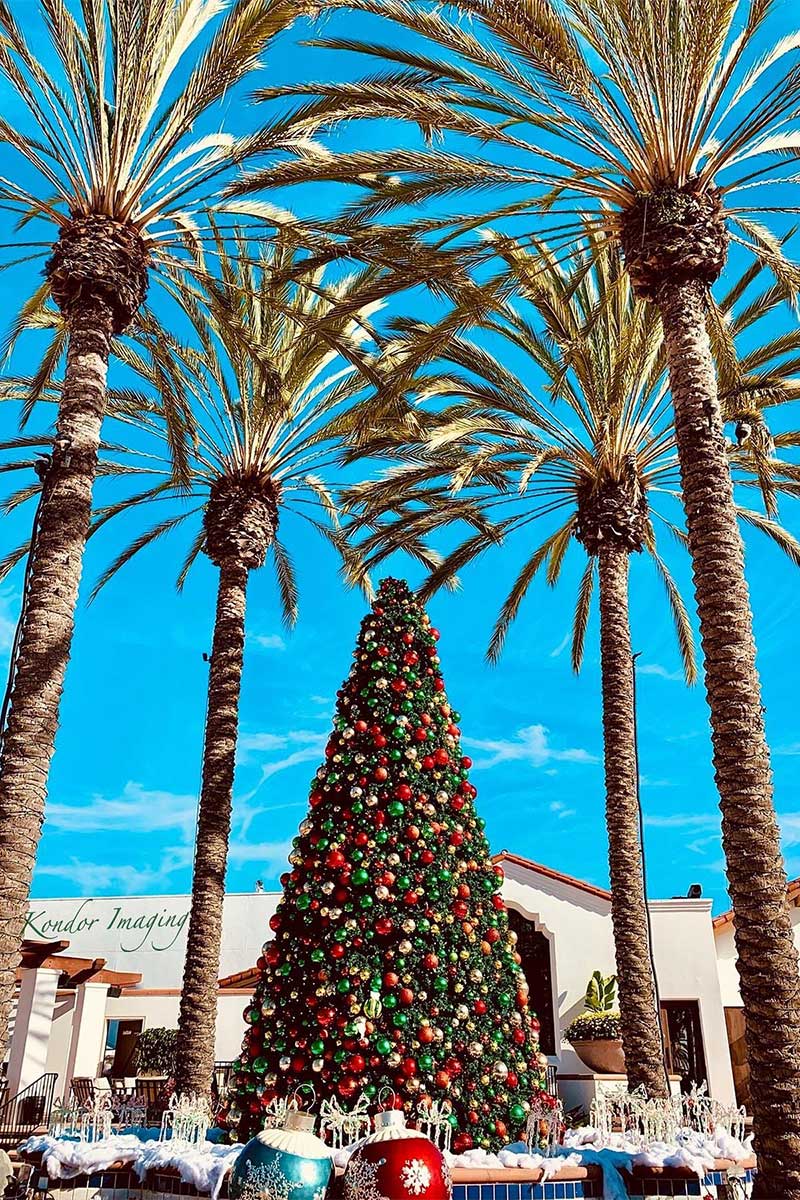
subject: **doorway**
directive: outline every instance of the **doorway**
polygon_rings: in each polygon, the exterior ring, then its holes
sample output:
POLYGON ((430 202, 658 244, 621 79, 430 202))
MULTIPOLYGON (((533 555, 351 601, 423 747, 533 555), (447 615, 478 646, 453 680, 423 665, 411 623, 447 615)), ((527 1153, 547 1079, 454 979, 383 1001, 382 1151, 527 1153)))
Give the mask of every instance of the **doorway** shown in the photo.
POLYGON ((510 929, 517 934, 517 950, 521 959, 521 968, 528 984, 530 1006, 540 1023, 540 1048, 547 1055, 556 1056, 555 1018, 553 1000, 553 978, 550 940, 535 924, 514 909, 509 909, 508 916, 510 929))
POLYGON ((106 1025, 106 1044, 103 1065, 105 1074, 113 1078, 131 1077, 136 1073, 134 1069, 135 1059, 138 1043, 143 1027, 143 1019, 108 1019, 106 1025))
POLYGON ((661 1016, 668 1070, 670 1074, 680 1076, 681 1092, 688 1092, 707 1081, 707 1072, 698 1002, 694 1001, 662 1001, 661 1006, 661 1016))

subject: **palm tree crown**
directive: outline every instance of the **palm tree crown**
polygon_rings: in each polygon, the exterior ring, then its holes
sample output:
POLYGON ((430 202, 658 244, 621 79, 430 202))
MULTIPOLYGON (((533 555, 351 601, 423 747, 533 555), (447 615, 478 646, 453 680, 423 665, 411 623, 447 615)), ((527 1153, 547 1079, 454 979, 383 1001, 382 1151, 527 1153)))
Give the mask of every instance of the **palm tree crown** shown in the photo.
MULTIPOLYGON (((656 544, 657 529, 686 544, 680 518, 678 465, 660 321, 655 308, 635 299, 618 249, 600 247, 590 231, 583 244, 583 256, 567 272, 545 244, 528 248, 505 238, 500 250, 508 269, 490 290, 505 297, 491 313, 481 308, 445 318, 443 334, 418 322, 398 321, 398 342, 408 360, 422 341, 427 356, 435 344, 448 361, 451 388, 458 386, 454 370, 462 371, 467 398, 432 415, 424 441, 411 447, 410 463, 388 468, 382 479, 349 488, 346 499, 356 514, 351 530, 358 537, 365 571, 410 539, 419 540, 446 526, 470 523, 474 530, 433 568, 421 592, 426 596, 442 586, 454 586, 459 570, 534 524, 556 525, 529 550, 496 622, 487 653, 495 661, 532 582, 542 570, 551 586, 559 580, 570 545, 580 544, 589 558, 577 590, 572 633, 572 663, 580 669, 601 544, 614 543, 631 553, 646 552, 664 585, 688 682, 696 678, 692 626, 678 589, 656 544), (532 302, 538 323, 525 311, 532 302)), ((709 312, 709 327, 723 365, 722 399, 727 420, 738 429, 741 443, 730 441, 729 456, 737 479, 747 489, 760 488, 766 512, 741 503, 739 518, 767 535, 800 564, 800 544, 776 520, 778 493, 796 493, 798 469, 775 454, 798 443, 797 432, 768 435, 763 416, 768 408, 796 397, 795 359, 788 356, 798 343, 797 333, 764 340, 738 359, 733 342, 772 314, 786 293, 776 285, 752 288, 761 272, 756 267, 744 273, 709 312)))
MULTIPOLYGON (((49 42, 46 57, 37 52, 6 1, 0 0, 0 73, 23 105, 29 125, 19 130, 3 119, 2 136, 34 171, 31 183, 0 180, 0 203, 23 223, 45 221, 58 232, 58 242, 47 266, 48 288, 64 312, 76 296, 99 291, 111 306, 116 330, 124 330, 146 295, 148 265, 163 267, 180 252, 183 239, 200 236, 200 213, 234 171, 239 146, 233 135, 220 129, 197 135, 195 125, 259 64, 261 52, 303 9, 287 0, 235 0, 230 6, 209 0, 81 0, 79 22, 61 0, 41 0, 39 7, 49 42)), ((264 132, 258 146, 263 153, 288 149, 288 135, 264 132)))

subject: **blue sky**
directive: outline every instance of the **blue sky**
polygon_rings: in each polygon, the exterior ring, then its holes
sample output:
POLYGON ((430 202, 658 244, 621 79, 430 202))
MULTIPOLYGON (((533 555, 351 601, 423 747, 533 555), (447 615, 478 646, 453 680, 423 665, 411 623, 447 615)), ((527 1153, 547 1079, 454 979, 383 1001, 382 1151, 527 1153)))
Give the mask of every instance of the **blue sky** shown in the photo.
MULTIPOLYGON (((209 650, 217 573, 202 559, 179 597, 172 586, 187 543, 178 535, 142 555, 90 605, 80 606, 50 787, 48 812, 35 882, 37 896, 188 891, 190 881, 193 827, 199 781, 207 669, 201 654, 209 650)), ((464 573, 462 591, 434 599, 429 611, 442 632, 441 655, 450 699, 461 714, 465 748, 474 760, 473 778, 493 849, 507 848, 598 884, 607 882, 596 613, 589 628, 585 667, 579 679, 570 672, 568 638, 574 589, 585 559, 571 550, 562 584, 553 591, 542 582, 531 589, 497 667, 487 667, 483 657, 494 617, 520 565, 525 546, 520 540, 508 553, 495 553, 464 573)), ((300 623, 291 635, 282 629, 273 576, 265 569, 251 579, 229 890, 250 890, 258 877, 273 886, 285 863, 289 842, 305 812, 308 788, 330 726, 336 689, 346 674, 364 602, 359 594, 342 590, 335 555, 307 525, 286 523, 285 540, 296 560, 301 593, 300 623)), ((640 653, 640 745, 650 890, 655 897, 682 894, 697 881, 720 909, 727 906, 704 689, 685 687, 660 585, 645 562, 634 561, 632 575, 633 648, 640 653)), ((792 665, 800 653, 797 571, 757 534, 747 534, 747 559, 779 810, 790 876, 800 874, 799 734, 792 665)), ((270 79, 323 75, 336 70, 333 59, 297 45, 305 30, 298 25, 272 57, 270 79)), ((5 666, 19 603, 19 572, 0 585, 0 645, 5 666)), ((87 551, 83 595, 122 543, 124 528, 108 531, 87 551)), ((4 320, 30 287, 34 267, 0 276, 4 320)), ((3 517, 0 544, 3 554, 27 532, 31 513, 3 517)), ((689 563, 678 548, 669 556, 687 598, 691 596, 689 563)), ((24 343, 12 366, 18 374, 33 362, 36 339, 24 343)), ((247 122, 234 96, 226 120, 238 132, 247 122)), ((0 148, 0 175, 11 175, 17 166, 8 151, 0 148)), ((421 578, 413 564, 394 561, 391 573, 421 578)), ((3 437, 14 433, 15 413, 0 410, 3 437)), ((783 510, 785 523, 800 535, 797 506, 783 510)), ((349 138, 374 136, 351 130, 349 138)))

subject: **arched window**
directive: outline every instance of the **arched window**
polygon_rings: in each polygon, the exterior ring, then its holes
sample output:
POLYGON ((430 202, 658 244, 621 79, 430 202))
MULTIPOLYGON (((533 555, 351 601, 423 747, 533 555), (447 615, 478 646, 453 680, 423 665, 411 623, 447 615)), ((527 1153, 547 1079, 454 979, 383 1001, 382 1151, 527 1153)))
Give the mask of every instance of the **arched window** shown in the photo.
POLYGON ((552 980, 551 945, 546 935, 536 928, 535 923, 513 909, 509 909, 509 926, 517 935, 517 950, 521 958, 521 968, 528 984, 531 1009, 536 1015, 540 1023, 540 1043, 542 1051, 548 1055, 556 1055, 556 1035, 552 980))

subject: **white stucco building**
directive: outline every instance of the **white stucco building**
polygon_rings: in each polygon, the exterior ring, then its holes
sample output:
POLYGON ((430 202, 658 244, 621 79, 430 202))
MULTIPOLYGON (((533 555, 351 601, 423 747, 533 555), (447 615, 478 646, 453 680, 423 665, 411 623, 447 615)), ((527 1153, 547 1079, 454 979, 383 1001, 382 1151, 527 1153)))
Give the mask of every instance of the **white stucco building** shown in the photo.
MULTIPOLYGON (((57 1092, 64 1092, 73 1076, 130 1075, 130 1053, 143 1027, 176 1027, 189 911, 189 896, 32 900, 25 935, 30 948, 21 978, 17 1020, 9 1060, 10 1086, 24 1086, 46 1070, 59 1073, 57 1092)), ((541 1044, 557 1071, 567 1105, 584 1102, 588 1072, 562 1038, 562 1031, 580 1011, 588 978, 596 968, 609 975, 615 971, 609 892, 510 853, 496 856, 505 869, 504 895, 516 930, 533 1006, 541 1021, 541 1044)), ((650 902, 654 953, 667 1058, 673 1076, 699 1082, 706 1078, 713 1096, 728 1104, 735 1098, 724 1007, 736 1007, 725 954, 718 971, 717 948, 725 946, 724 926, 714 927, 709 899, 678 898, 650 902)), ((256 979, 254 965, 269 934, 269 920, 278 902, 278 893, 259 892, 226 896, 215 1057, 222 1062, 237 1057, 244 1028, 242 1012, 256 979)))
MULTIPOLYGON (((733 912, 729 910, 713 919, 713 927, 722 1001, 724 1008, 728 1039, 732 1062, 737 1099, 739 1103, 747 1104, 749 1097, 749 1076, 744 1041, 744 1017, 736 961, 736 954, 734 941, 735 927, 733 912)), ((796 946, 800 952, 800 878, 788 883, 787 893, 796 946)))

